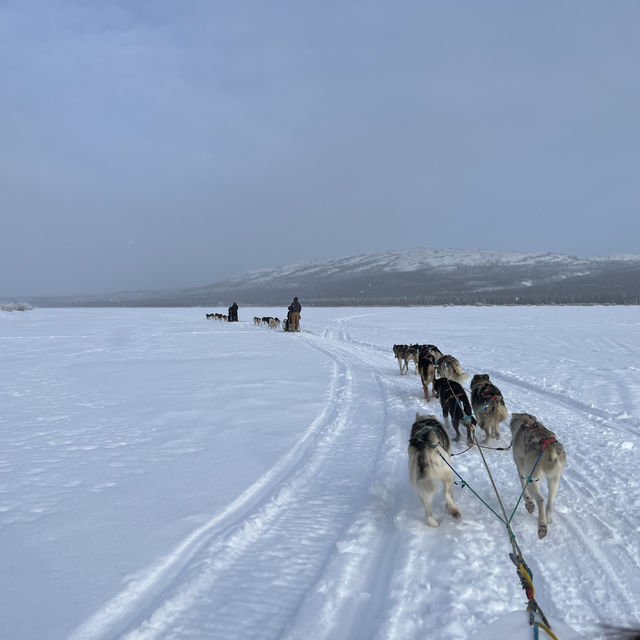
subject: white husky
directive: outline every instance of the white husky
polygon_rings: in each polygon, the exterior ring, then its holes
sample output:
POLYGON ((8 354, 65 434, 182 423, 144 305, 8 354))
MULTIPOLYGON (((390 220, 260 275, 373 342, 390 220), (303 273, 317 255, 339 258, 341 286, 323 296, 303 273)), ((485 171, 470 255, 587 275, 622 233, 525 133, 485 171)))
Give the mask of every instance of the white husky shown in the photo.
POLYGON ((542 425, 534 415, 523 413, 513 413, 510 423, 513 456, 524 492, 525 506, 529 514, 534 511, 535 506, 530 494, 532 494, 538 509, 538 535, 540 539, 547 535, 547 526, 551 521, 554 500, 557 492, 560 480, 566 461, 566 453, 562 444, 556 440, 554 433, 542 425), (540 491, 539 485, 543 476, 547 477, 547 503, 545 509, 544 498, 540 491), (527 486, 527 480, 531 474, 532 480, 527 486))
POLYGON ((450 462, 450 453, 451 449, 450 440, 444 428, 434 415, 428 415, 422 416, 416 413, 416 420, 412 426, 410 441, 408 449, 410 481, 425 508, 427 521, 430 526, 437 527, 439 523, 432 514, 431 505, 433 497, 438 489, 440 481, 444 486, 444 498, 446 502, 448 512, 456 519, 460 519, 461 515, 453 497, 453 485, 454 475, 452 470, 445 461, 450 462))

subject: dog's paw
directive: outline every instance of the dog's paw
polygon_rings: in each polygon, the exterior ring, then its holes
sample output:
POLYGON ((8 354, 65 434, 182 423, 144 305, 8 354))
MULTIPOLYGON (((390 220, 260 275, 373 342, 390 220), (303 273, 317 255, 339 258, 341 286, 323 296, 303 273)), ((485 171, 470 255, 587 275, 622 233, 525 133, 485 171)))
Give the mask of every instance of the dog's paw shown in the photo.
POLYGON ((432 527, 438 527, 440 523, 432 516, 428 516, 430 517, 427 517, 427 523, 432 527))
POLYGON ((533 513, 534 509, 535 509, 535 505, 532 499, 527 496, 526 498, 525 496, 525 507, 528 513, 533 513))
POLYGON ((450 514, 454 519, 459 520, 461 519, 461 514, 459 510, 457 509, 448 510, 450 514))
POLYGON ((543 524, 538 526, 538 535, 539 539, 540 539, 544 538, 547 534, 547 524, 543 524))

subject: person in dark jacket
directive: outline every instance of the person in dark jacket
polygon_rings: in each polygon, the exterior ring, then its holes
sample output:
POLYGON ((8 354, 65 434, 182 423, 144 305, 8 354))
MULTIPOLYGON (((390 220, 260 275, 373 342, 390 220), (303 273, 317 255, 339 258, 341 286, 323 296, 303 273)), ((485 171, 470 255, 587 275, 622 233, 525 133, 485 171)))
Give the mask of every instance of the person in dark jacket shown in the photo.
POLYGON ((228 321, 231 322, 237 322, 238 320, 238 307, 237 303, 234 302, 228 309, 228 321))
POLYGON ((288 306, 289 331, 300 331, 299 325, 300 319, 301 306, 298 300, 298 297, 294 297, 292 303, 288 306))

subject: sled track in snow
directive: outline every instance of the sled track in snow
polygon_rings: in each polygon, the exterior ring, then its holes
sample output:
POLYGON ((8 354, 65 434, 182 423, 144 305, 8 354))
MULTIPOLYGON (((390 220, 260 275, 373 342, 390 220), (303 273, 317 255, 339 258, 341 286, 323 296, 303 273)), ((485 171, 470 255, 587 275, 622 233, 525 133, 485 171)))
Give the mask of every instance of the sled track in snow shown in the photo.
MULTIPOLYGON (((70 640, 102 639, 121 637, 124 631, 133 628, 155 611, 156 621, 154 625, 160 635, 162 630, 160 607, 166 609, 165 616, 169 616, 166 600, 174 586, 189 578, 186 574, 195 563, 200 562, 199 556, 213 545, 220 548, 238 543, 244 536, 248 539, 271 520, 275 511, 285 508, 295 477, 300 475, 300 465, 307 469, 312 455, 322 443, 330 442, 344 426, 339 411, 349 399, 351 391, 351 373, 339 359, 334 359, 329 397, 321 413, 310 426, 298 444, 275 465, 222 512, 186 537, 179 546, 153 566, 135 576, 127 587, 82 625, 70 636, 70 640), (260 524, 256 513, 264 514, 260 524)), ((185 608, 187 595, 183 592, 179 595, 185 608)), ((158 637, 151 628, 145 637, 158 637)), ((179 606, 173 614, 179 613, 179 606)))
MULTIPOLYGON (((406 442, 414 410, 426 411, 418 375, 399 376, 390 350, 350 338, 347 320, 338 320, 321 335, 303 334, 297 336, 333 362, 328 397, 320 414, 309 426, 296 446, 220 514, 196 529, 169 554, 133 578, 125 589, 76 630, 70 640, 197 638, 208 637, 277 639, 350 637, 395 638, 425 637, 424 614, 455 638, 465 634, 447 614, 430 610, 430 600, 443 601, 448 580, 463 581, 468 567, 486 563, 485 552, 502 561, 486 569, 495 611, 500 612, 500 602, 518 602, 524 598, 505 553, 506 543, 491 515, 464 493, 463 521, 448 527, 446 536, 408 515, 420 510, 406 473, 406 442), (451 576, 425 579, 442 565, 424 553, 424 545, 433 543, 437 535, 439 548, 450 557, 451 576), (481 541, 481 550, 470 559, 460 550, 472 548, 481 541), (425 584, 422 598, 415 598, 415 584, 425 584), (337 618, 343 627, 337 637, 334 625, 337 618)), ((613 565, 597 540, 604 538, 630 543, 635 524, 625 513, 617 512, 619 530, 593 510, 593 500, 602 505, 602 486, 588 469, 589 457, 571 450, 559 496, 552 540, 536 541, 534 516, 518 515, 527 521, 517 524, 533 553, 524 552, 533 567, 538 591, 555 603, 545 613, 562 615, 581 606, 588 612, 575 617, 586 624, 593 619, 592 606, 620 623, 621 608, 608 606, 612 593, 628 613, 636 603, 617 570, 621 562, 627 566, 630 580, 639 567, 628 545, 618 544, 615 551, 621 558, 613 565), (567 557, 565 571, 548 574, 544 557, 560 545, 567 557), (585 594, 582 584, 591 581, 600 587, 585 594), (604 581, 611 592, 601 590, 604 581)), ((614 428, 615 415, 511 376, 493 372, 491 377, 614 428)), ((517 481, 510 453, 496 475, 514 485, 517 481)), ((477 593, 478 611, 488 603, 482 584, 464 587, 477 593)), ((459 616, 474 617, 475 611, 458 609, 453 598, 453 611, 459 616)), ((617 473, 615 491, 624 489, 624 477, 617 473)), ((426 412, 440 415, 438 404, 431 402, 426 412)))
POLYGON ((493 380, 505 382, 531 392, 536 395, 544 397, 547 400, 552 399, 556 405, 562 406, 572 411, 577 411, 581 413, 591 420, 596 419, 610 427, 616 419, 615 428, 626 432, 632 435, 638 435, 636 431, 625 425, 620 423, 621 414, 608 411, 603 409, 599 409, 565 394, 536 384, 524 381, 514 376, 506 375, 502 373, 494 371, 487 371, 493 380))
MULTIPOLYGON (((353 358, 353 351, 341 349, 337 343, 309 335, 307 343, 333 359, 331 390, 323 409, 295 448, 220 514, 192 532, 172 552, 133 578, 127 587, 69 636, 73 640, 122 638, 137 639, 188 637, 280 638, 288 635, 284 625, 297 616, 294 612, 311 608, 317 625, 329 632, 336 607, 354 606, 342 597, 373 580, 380 584, 379 595, 371 594, 354 608, 375 614, 390 578, 392 562, 379 560, 391 557, 388 536, 381 538, 378 531, 385 528, 371 525, 389 516, 381 511, 381 501, 366 499, 376 481, 377 459, 384 454, 383 445, 388 422, 388 394, 380 374, 353 358), (385 398, 375 416, 376 425, 363 425, 354 390, 363 373, 368 379, 358 384, 374 384, 385 398), (249 606, 251 627, 241 628, 249 606), (237 584, 248 575, 254 575, 250 583, 237 584), (189 621, 200 623, 195 636, 189 621), (233 594, 244 593, 243 601, 234 601, 233 594)), ((310 620, 308 612, 299 619, 310 620)))
MULTIPOLYGON (((352 513, 350 523, 336 543, 338 553, 334 554, 317 582, 308 589, 308 596, 302 604, 304 623, 287 630, 282 638, 331 637, 335 632, 335 618, 341 619, 340 637, 373 637, 374 631, 385 618, 383 613, 394 568, 396 555, 400 552, 400 544, 393 525, 397 504, 393 474, 380 475, 380 470, 389 462, 387 446, 398 434, 389 408, 395 407, 406 408, 405 403, 389 393, 389 384, 370 361, 344 345, 342 327, 335 338, 332 331, 326 332, 314 346, 326 354, 341 353, 348 361, 364 366, 377 391, 374 395, 379 398, 380 425, 375 456, 371 458, 366 476, 354 475, 353 482, 362 484, 363 493, 370 494, 371 498, 362 500, 363 505, 352 513), (322 599, 317 598, 320 591, 324 594, 322 599), (362 594, 354 599, 354 593, 362 594)), ((361 425, 356 413, 352 427, 366 430, 370 425, 361 425)), ((407 464, 404 456, 400 462, 407 464)))

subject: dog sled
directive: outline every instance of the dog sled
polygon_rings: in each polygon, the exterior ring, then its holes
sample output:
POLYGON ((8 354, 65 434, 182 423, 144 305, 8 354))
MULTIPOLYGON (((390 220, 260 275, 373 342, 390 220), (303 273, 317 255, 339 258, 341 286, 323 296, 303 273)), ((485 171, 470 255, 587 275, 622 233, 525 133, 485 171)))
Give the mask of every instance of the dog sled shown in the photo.
POLYGON ((302 331, 298 328, 299 329, 294 329, 292 325, 290 316, 291 312, 287 312, 287 316, 286 317, 282 322, 282 327, 284 331, 289 332, 299 332, 302 331))

